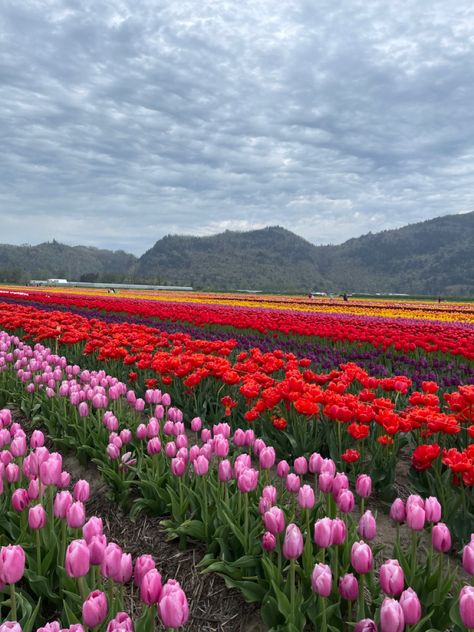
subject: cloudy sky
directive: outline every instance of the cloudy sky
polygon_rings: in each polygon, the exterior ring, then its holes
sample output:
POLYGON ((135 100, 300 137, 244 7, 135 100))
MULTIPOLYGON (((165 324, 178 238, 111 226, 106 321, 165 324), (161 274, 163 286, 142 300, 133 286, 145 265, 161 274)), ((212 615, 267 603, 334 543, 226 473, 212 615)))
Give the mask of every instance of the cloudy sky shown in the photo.
POLYGON ((445 214, 474 211, 474 8, 471 0, 395 0, 69 0, 0 0, 0 243, 36 243, 54 238, 61 241, 124 249, 140 254, 168 232, 205 235, 228 229, 246 230, 279 223, 315 243, 340 243, 347 238, 445 214))

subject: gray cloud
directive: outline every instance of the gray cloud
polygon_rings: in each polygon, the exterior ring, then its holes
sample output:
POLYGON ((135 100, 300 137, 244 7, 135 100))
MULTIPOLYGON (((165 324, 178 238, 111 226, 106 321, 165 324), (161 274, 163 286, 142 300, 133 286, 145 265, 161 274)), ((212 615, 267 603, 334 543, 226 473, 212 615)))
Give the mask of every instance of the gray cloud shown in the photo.
POLYGON ((468 0, 459 0, 454 7, 438 0, 427 3, 411 0, 401 3, 319 0, 206 0, 199 3, 192 0, 101 0, 3 0, 0 18, 0 129, 3 147, 0 156, 0 242, 35 243, 49 239, 126 249, 140 254, 167 232, 210 234, 229 228, 243 230, 279 223, 316 243, 337 243, 360 234, 474 208, 474 9, 468 0))

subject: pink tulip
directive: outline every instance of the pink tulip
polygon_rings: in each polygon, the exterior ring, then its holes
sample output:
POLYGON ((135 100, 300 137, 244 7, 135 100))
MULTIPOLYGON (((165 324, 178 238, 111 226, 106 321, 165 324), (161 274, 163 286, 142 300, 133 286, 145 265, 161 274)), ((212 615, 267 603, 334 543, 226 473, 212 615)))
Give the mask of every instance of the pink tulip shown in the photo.
POLYGON ((305 457, 301 456, 301 457, 296 458, 294 462, 294 470, 296 474, 300 475, 304 475, 307 473, 308 469, 308 465, 307 461, 305 457))
POLYGON ((291 523, 287 526, 283 546, 283 554, 286 559, 293 560, 297 559, 302 554, 304 545, 303 541, 303 537, 301 532, 297 525, 291 523))
POLYGON ((331 519, 327 517, 317 520, 314 526, 314 542, 321 548, 327 548, 332 545, 332 530, 333 524, 331 519))
POLYGON ((314 592, 322 597, 327 597, 330 595, 332 587, 332 575, 330 567, 326 564, 318 563, 314 567, 311 577, 311 583, 313 592, 314 592))
POLYGON ((159 598, 158 605, 158 611, 160 619, 165 627, 175 629, 180 627, 186 623, 189 617, 189 609, 186 596, 179 583, 175 580, 168 580, 168 582, 164 585, 159 598))
POLYGON ((268 485, 263 488, 262 493, 262 497, 269 501, 271 504, 271 506, 275 505, 275 504, 277 500, 277 489, 272 485, 268 485))
POLYGON ((336 498, 336 504, 340 511, 344 513, 349 513, 353 511, 355 505, 355 501, 353 493, 347 489, 342 489, 339 493, 336 498))
POLYGON ((425 523, 425 510, 416 503, 414 503, 409 505, 407 501, 406 510, 406 518, 407 524, 412 530, 416 531, 420 531, 424 529, 425 523))
POLYGON ((407 588, 401 595, 399 601, 404 614, 405 624, 409 626, 417 624, 421 618, 422 611, 420 602, 416 593, 412 588, 407 588))
POLYGON ((69 577, 76 578, 83 577, 89 572, 90 566, 90 553, 87 544, 85 540, 74 540, 68 545, 66 553, 65 566, 66 571, 69 577))
POLYGON ((44 434, 40 431, 38 430, 34 430, 31 436, 30 443, 30 447, 33 449, 44 446, 45 439, 44 434))
POLYGON ((355 571, 360 574, 364 574, 369 573, 372 568, 373 560, 373 555, 370 546, 363 541, 353 543, 351 551, 351 563, 355 571))
POLYGON ((16 584, 23 576, 25 568, 25 554, 23 548, 19 545, 9 545, 7 546, 2 546, 0 550, 0 583, 3 582, 6 584, 16 584))
POLYGON ((168 393, 164 393, 162 396, 161 401, 162 405, 166 407, 171 405, 171 398, 169 394, 168 393))
POLYGON ((299 506, 303 509, 312 509, 315 504, 315 497, 314 492, 311 486, 305 484, 299 489, 298 496, 298 502, 299 506))
POLYGON ((339 579, 339 592, 342 598, 349 601, 353 601, 357 599, 359 594, 359 587, 358 582, 355 576, 351 573, 347 573, 339 579))
POLYGON ((263 519, 265 529, 275 535, 283 532, 285 528, 285 516, 283 511, 278 507, 275 506, 270 509, 264 514, 263 519))
POLYGON ((432 527, 432 545, 434 549, 438 552, 442 552, 446 553, 451 549, 452 545, 451 535, 448 527, 443 523, 440 522, 432 527))
POLYGON ((268 469, 272 468, 275 462, 276 455, 273 447, 266 447, 259 453, 259 464, 262 469, 268 469))
POLYGON ((144 576, 148 571, 156 568, 156 564, 151 555, 145 554, 138 557, 135 562, 134 573, 134 582, 137 587, 139 587, 144 576))
POLYGON ((63 488, 63 489, 69 487, 71 480, 71 474, 66 471, 62 471, 60 477, 58 484, 58 487, 63 488))
POLYGON ((393 502, 391 506, 390 513, 390 517, 394 522, 401 523, 405 522, 406 518, 406 511, 405 506, 403 502, 400 498, 396 498, 393 502))
POLYGON ((347 477, 344 473, 337 473, 333 479, 331 491, 336 498, 342 490, 347 490, 349 487, 349 481, 347 477))
POLYGON ((372 512, 368 509, 361 517, 359 521, 358 528, 358 534, 366 540, 370 541, 374 539, 377 534, 376 522, 372 512))
POLYGON ((244 493, 248 493, 255 490, 257 486, 258 482, 259 474, 258 470, 251 468, 246 468, 240 475, 237 480, 237 486, 240 492, 244 493))
POLYGON ((382 590, 388 595, 393 596, 397 596, 401 594, 404 588, 405 579, 403 570, 397 560, 388 560, 380 566, 379 579, 382 590))
POLYGON ((285 481, 286 488, 289 492, 296 493, 298 493, 299 490, 301 485, 300 478, 295 474, 291 473, 287 475, 286 482, 285 481))
POLYGON ((104 559, 105 553, 107 546, 107 540, 104 534, 100 534, 98 535, 93 535, 87 542, 90 555, 90 561, 91 565, 97 566, 102 565, 104 559))
POLYGON ((462 559, 463 567, 466 573, 472 576, 474 575, 474 535, 471 535, 471 542, 464 546, 462 559))
POLYGON ((21 512, 28 506, 30 501, 27 490, 23 489, 24 488, 19 488, 14 491, 11 498, 11 502, 13 510, 17 512, 21 512))
POLYGON ((89 408, 87 403, 85 402, 80 402, 78 406, 78 411, 79 417, 84 418, 88 416, 89 412, 89 408))
POLYGON ((171 470, 173 475, 179 477, 183 476, 186 470, 186 463, 183 459, 179 458, 173 458, 171 462, 171 470))
POLYGON ((152 455, 160 453, 161 449, 161 443, 158 437, 153 437, 155 438, 150 439, 147 444, 147 454, 152 455))
POLYGON ((440 504, 437 498, 433 497, 430 497, 425 500, 425 505, 424 505, 426 517, 426 521, 432 523, 438 523, 441 519, 442 509, 440 504))
POLYGON ((332 522, 332 545, 342 545, 345 541, 347 537, 347 528, 345 522, 339 518, 335 518, 332 522))
POLYGON ((220 482, 224 482, 228 481, 232 479, 232 466, 229 460, 223 460, 219 462, 218 469, 218 475, 220 482))
POLYGON ((319 474, 318 481, 318 486, 321 492, 326 493, 331 492, 334 478, 333 475, 327 472, 319 474))
POLYGON ((85 509, 83 503, 80 501, 76 501, 69 507, 66 513, 66 517, 67 523, 70 528, 78 528, 82 527, 85 521, 85 509))
POLYGON ((220 458, 224 458, 228 455, 229 449, 229 444, 226 438, 219 435, 214 439, 213 449, 216 456, 220 458))
POLYGON ((71 493, 68 491, 61 491, 56 494, 54 500, 54 516, 61 519, 65 519, 67 514, 68 509, 72 506, 73 500, 71 493))
POLYGON ((212 437, 212 434, 210 430, 206 428, 204 428, 201 432, 201 440, 203 443, 207 443, 212 437))
POLYGON ((273 551, 276 547, 276 540, 275 535, 268 531, 266 531, 262 537, 262 546, 264 550, 269 552, 273 551))
POLYGON ((321 463, 321 474, 326 473, 330 474, 333 477, 333 479, 336 473, 336 467, 335 463, 332 459, 328 458, 327 459, 323 459, 321 463))
POLYGON ((7 621, 5 622, 0 624, 0 632, 22 632, 22 628, 21 628, 20 624, 15 621, 7 621))
POLYGON ((122 554, 119 570, 117 574, 114 578, 114 580, 122 584, 128 583, 132 576, 133 570, 132 559, 131 554, 122 554))
POLYGON ((90 628, 94 628, 104 622, 107 616, 108 610, 107 597, 102 591, 96 590, 91 592, 82 606, 82 616, 84 624, 90 628))
POLYGON ((82 529, 84 538, 88 543, 92 537, 103 534, 103 522, 101 517, 93 516, 85 523, 82 529))
POLYGON ((28 520, 29 527, 34 530, 40 529, 44 527, 46 523, 46 513, 42 505, 35 505, 29 509, 28 520))
POLYGON ((405 628, 405 622, 402 608, 399 602, 394 599, 385 598, 382 604, 380 612, 380 624, 381 632, 403 632, 405 628))
POLYGON ((310 456, 309 463, 309 471, 314 474, 319 474, 321 470, 322 460, 323 460, 320 454, 315 452, 310 456))
POLYGON ((286 460, 282 460, 278 462, 277 467, 277 476, 281 478, 285 478, 288 474, 290 469, 289 465, 286 460))
POLYGON ((255 456, 259 457, 259 456, 262 451, 266 446, 265 442, 262 439, 258 438, 253 443, 253 451, 255 455, 255 456))
POLYGON ((48 459, 41 463, 40 468, 40 474, 41 482, 47 485, 56 485, 60 482, 60 478, 62 470, 62 456, 57 453, 51 453, 48 458, 48 459))
POLYGON ((200 476, 205 475, 208 473, 209 465, 209 461, 204 456, 200 455, 194 460, 193 464, 194 472, 198 475, 200 476))
POLYGON ((362 474, 357 477, 356 484, 356 492, 360 498, 366 498, 370 497, 372 489, 372 481, 371 477, 365 474, 362 474))
POLYGON ((132 621, 128 614, 124 612, 119 612, 115 617, 115 618, 110 621, 107 626, 106 632, 134 632, 134 626, 132 621))
POLYGON ((162 590, 161 575, 155 568, 152 568, 142 577, 140 585, 140 597, 143 602, 148 605, 152 605, 157 603, 162 590))
POLYGON ((202 426, 202 420, 198 417, 196 417, 191 420, 191 430, 196 433, 197 433, 201 430, 202 426))
POLYGON ((373 620, 369 619, 363 619, 365 620, 360 620, 356 625, 354 629, 354 632, 377 632, 377 626, 373 620))
POLYGON ((101 566, 101 571, 103 576, 118 581, 121 572, 122 548, 115 543, 109 543, 105 549, 104 556, 101 566))
POLYGON ((74 486, 73 493, 74 497, 76 501, 80 501, 84 503, 89 499, 90 493, 90 487, 89 483, 85 480, 78 480, 74 486))
POLYGON ((136 431, 136 435, 139 440, 144 440, 147 436, 147 427, 143 423, 138 426, 136 431))

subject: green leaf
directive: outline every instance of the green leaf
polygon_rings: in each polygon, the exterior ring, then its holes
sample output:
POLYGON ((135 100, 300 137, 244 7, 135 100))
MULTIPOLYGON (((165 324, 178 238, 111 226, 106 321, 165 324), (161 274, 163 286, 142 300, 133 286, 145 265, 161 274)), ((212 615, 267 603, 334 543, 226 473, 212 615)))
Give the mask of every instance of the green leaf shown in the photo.
POLYGON ((81 623, 80 621, 75 614, 68 604, 68 603, 65 599, 63 602, 63 612, 66 617, 67 621, 67 623, 69 626, 73 624, 81 623))

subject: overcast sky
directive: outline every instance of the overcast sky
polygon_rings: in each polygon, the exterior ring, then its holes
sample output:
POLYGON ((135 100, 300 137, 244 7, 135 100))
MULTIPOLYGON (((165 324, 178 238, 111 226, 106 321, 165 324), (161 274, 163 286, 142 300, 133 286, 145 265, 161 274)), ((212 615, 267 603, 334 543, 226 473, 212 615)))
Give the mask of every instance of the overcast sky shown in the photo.
POLYGON ((0 0, 0 242, 21 244, 52 240, 126 249, 139 255, 168 232, 205 235, 228 229, 244 230, 279 224, 316 243, 339 243, 351 237, 442 215, 474 210, 474 6, 471 0, 339 0, 0 0))

